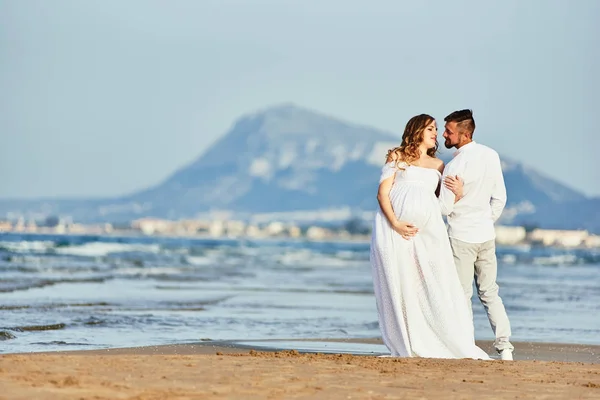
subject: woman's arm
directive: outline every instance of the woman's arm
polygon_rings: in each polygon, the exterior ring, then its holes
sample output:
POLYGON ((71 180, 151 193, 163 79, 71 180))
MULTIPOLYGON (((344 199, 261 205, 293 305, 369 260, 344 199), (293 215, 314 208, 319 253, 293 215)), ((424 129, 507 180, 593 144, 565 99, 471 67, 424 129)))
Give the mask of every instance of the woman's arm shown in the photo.
POLYGON ((403 221, 399 221, 394 213, 390 198, 390 192, 396 175, 394 175, 383 180, 379 186, 377 197, 378 202, 382 212, 390 224, 392 228, 404 238, 408 240, 418 232, 418 229, 413 225, 403 221))

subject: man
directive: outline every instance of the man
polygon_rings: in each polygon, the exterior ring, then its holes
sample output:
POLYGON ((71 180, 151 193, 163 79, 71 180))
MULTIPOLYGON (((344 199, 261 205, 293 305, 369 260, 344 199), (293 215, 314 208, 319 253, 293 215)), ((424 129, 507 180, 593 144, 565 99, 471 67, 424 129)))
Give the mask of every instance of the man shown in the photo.
POLYGON ((499 288, 496 282, 497 274, 497 261, 495 251, 495 231, 494 224, 500 216, 506 203, 506 192, 499 155, 492 149, 473 141, 475 124, 471 110, 460 110, 452 113, 445 118, 445 130, 443 135, 446 149, 457 147, 453 160, 448 163, 444 170, 444 176, 458 176, 464 180, 463 197, 454 204, 454 194, 443 185, 440 194, 440 203, 443 215, 447 215, 449 236, 457 270, 472 315, 473 280, 474 276, 479 299, 485 308, 492 328, 496 337, 494 345, 503 360, 512 360, 513 347, 509 340, 511 333, 510 323, 502 301, 498 294, 499 288))

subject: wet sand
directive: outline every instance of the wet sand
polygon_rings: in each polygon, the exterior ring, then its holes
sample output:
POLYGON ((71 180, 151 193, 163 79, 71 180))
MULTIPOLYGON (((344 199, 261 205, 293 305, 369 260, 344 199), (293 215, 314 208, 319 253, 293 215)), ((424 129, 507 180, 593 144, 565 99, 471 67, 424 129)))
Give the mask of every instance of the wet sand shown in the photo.
MULTIPOLYGON (((0 399, 281 399, 285 398, 324 399, 411 399, 416 398, 439 399, 559 399, 563 398, 600 399, 600 346, 516 343, 515 362, 490 361, 381 358, 370 355, 341 354, 349 344, 381 344, 378 340, 263 341, 240 345, 234 342, 205 342, 191 344, 85 351, 0 355, 0 399), (302 353, 303 343, 321 343, 326 353, 302 353), (292 344, 299 350, 281 350, 276 346, 281 343, 292 344)), ((491 343, 479 342, 481 347, 491 352, 491 343)))

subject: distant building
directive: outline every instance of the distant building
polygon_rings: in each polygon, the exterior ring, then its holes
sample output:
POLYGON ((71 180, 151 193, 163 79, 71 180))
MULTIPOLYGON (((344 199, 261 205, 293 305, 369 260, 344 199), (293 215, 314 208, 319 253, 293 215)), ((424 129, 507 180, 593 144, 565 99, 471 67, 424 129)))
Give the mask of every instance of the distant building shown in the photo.
POLYGON ((312 226, 307 229, 306 236, 308 239, 315 240, 322 240, 330 236, 331 236, 331 232, 327 229, 320 227, 316 226, 312 226))
POLYGON ((68 233, 73 234, 85 234, 87 231, 87 227, 88 226, 77 223, 73 223, 68 226, 67 231, 68 233))
POLYGON ((59 223, 52 228, 55 234, 62 234, 66 233, 67 229, 66 225, 62 223, 59 223))
POLYGON ((285 226, 282 222, 276 221, 269 223, 265 228, 266 233, 270 236, 278 236, 283 234, 285 230, 285 226))
POLYGON ((183 235, 189 235, 204 234, 208 233, 210 226, 210 222, 201 220, 182 220, 177 222, 176 233, 183 235))
POLYGON ((31 219, 26 225, 25 228, 25 232, 33 233, 37 232, 37 228, 38 228, 36 223, 35 220, 31 219))
POLYGON ((217 221, 212 221, 209 227, 209 235, 215 237, 220 237, 224 234, 225 230, 225 227, 223 221, 219 220, 215 220, 217 221))
POLYGON ((599 248, 600 250, 600 236, 598 235, 591 235, 587 237, 585 241, 585 246, 589 248, 599 248))
POLYGON ((586 240, 589 236, 588 232, 584 230, 553 230, 535 229, 530 233, 529 238, 530 241, 539 243, 545 246, 577 247, 584 245, 586 240))
POLYGON ((495 227, 496 237, 496 242, 501 245, 515 245, 525 241, 527 236, 526 229, 520 226, 504 226, 500 225, 495 227))
POLYGON ((264 234, 258 226, 254 225, 248 225, 246 229, 246 236, 252 238, 262 237, 265 236, 264 234))
POLYGON ((233 220, 231 221, 227 221, 225 224, 225 229, 228 237, 239 237, 244 235, 246 229, 246 225, 243 221, 239 221, 233 220))
POLYGON ((147 235, 158 234, 162 234, 170 232, 172 228, 173 223, 172 221, 153 218, 141 218, 143 219, 134 220, 131 224, 132 228, 138 230, 147 235))
POLYGON ((12 229, 12 223, 8 221, 0 221, 0 232, 10 232, 12 229))
POLYGON ((292 225, 287 228, 288 234, 289 237, 294 238, 299 238, 302 234, 301 230, 299 227, 292 225))

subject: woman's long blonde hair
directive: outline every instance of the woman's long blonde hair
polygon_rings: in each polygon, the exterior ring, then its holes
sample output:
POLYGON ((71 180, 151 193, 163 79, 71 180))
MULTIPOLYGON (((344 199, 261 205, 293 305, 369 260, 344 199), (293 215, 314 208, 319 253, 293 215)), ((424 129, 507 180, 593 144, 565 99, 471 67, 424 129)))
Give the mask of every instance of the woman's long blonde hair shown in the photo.
MULTIPOLYGON (((419 147, 423 140, 423 133, 428 125, 435 120, 432 116, 425 114, 421 114, 411 118, 407 123, 402 138, 401 146, 389 149, 386 157, 386 161, 389 160, 395 161, 396 168, 401 161, 409 165, 416 161, 420 158, 420 154, 419 147)), ((436 143, 434 147, 427 150, 427 155, 434 157, 438 148, 438 143, 436 138, 436 143)))

